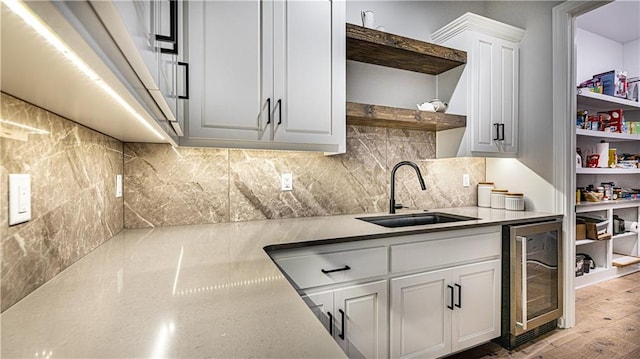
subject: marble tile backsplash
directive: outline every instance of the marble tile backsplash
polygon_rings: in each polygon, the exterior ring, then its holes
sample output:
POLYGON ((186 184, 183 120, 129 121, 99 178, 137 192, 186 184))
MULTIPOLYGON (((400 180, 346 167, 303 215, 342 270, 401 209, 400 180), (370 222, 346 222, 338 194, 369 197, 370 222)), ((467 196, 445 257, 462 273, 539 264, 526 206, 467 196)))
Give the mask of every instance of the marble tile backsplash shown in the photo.
POLYGON ((319 153, 197 148, 174 148, 164 144, 124 143, 125 199, 125 228, 136 228, 188 224, 358 213, 384 212, 388 210, 389 172, 398 161, 408 160, 418 163, 427 184, 427 191, 421 191, 414 170, 408 167, 399 169, 397 174, 396 195, 397 202, 412 208, 428 209, 477 205, 476 184, 485 179, 485 159, 478 158, 435 159, 435 133, 431 132, 359 126, 349 126, 347 130, 347 154, 328 156, 319 153), (280 176, 284 173, 293 173, 293 191, 280 191, 280 176), (470 174, 471 187, 462 188, 462 173, 470 174))
POLYGON ((174 148, 167 144, 123 143, 6 94, 2 93, 0 131, 0 190, 1 288, 0 305, 2 312, 123 229, 325 215, 387 212, 390 169, 400 160, 410 160, 419 164, 428 188, 421 192, 414 170, 407 167, 397 171, 396 200, 408 207, 426 209, 476 205, 475 186, 485 178, 485 159, 478 158, 435 159, 435 133, 350 125, 347 129, 347 154, 326 156, 320 153, 201 148, 174 148), (32 204, 32 221, 8 227, 8 176, 11 172, 31 174, 32 204), (280 178, 283 173, 293 173, 293 191, 280 191, 280 178), (124 198, 115 198, 115 177, 124 173, 124 198), (471 186, 463 189, 461 182, 463 172, 470 174, 471 186))
POLYGON ((123 173, 123 143, 8 95, 1 93, 0 146, 0 232, 2 256, 1 273, 1 307, 3 311, 123 229, 123 198, 115 198, 115 176, 123 173), (32 221, 8 227, 8 176, 12 173, 31 174, 32 221))

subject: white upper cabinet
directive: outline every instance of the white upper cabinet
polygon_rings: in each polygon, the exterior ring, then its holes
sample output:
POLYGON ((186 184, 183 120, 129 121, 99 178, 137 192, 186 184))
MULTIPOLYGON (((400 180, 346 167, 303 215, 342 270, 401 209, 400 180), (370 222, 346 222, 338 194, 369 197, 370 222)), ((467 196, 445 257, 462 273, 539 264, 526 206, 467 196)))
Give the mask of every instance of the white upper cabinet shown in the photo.
MULTIPOLYGON (((183 118, 184 113, 179 113, 181 96, 178 92, 178 81, 186 82, 186 78, 178 79, 179 70, 178 59, 185 53, 179 54, 178 49, 183 49, 186 38, 184 34, 183 0, 142 0, 140 1, 91 1, 92 7, 126 59, 127 65, 131 67, 142 84, 143 89, 151 96, 155 107, 159 109, 163 120, 168 120, 174 133, 170 133, 171 136, 179 136, 183 133, 177 118, 183 118)), ((135 90, 140 90, 139 86, 134 83, 135 90)), ((158 111, 153 113, 158 117, 158 111)))
POLYGON ((435 43, 467 51, 468 56, 466 65, 462 71, 455 69, 439 76, 439 97, 450 98, 448 112, 467 116, 467 128, 439 132, 437 142, 438 157, 465 156, 501 156, 514 157, 518 151, 518 109, 519 69, 519 44, 526 31, 471 13, 467 13, 431 35, 435 43))
POLYGON ((345 152, 345 67, 344 2, 324 0, 304 1, 265 1, 239 1, 189 2, 189 57, 192 91, 189 103, 189 119, 186 124, 187 134, 181 143, 187 145, 345 152))
POLYGON ((263 97, 261 91, 262 81, 270 82, 270 62, 262 63, 262 49, 270 53, 271 45, 262 41, 263 33, 268 39, 270 30, 263 21, 261 13, 263 6, 266 14, 272 12, 272 2, 242 1, 189 1, 189 51, 191 92, 189 102, 189 117, 186 126, 187 135, 192 138, 241 140, 248 141, 257 141, 262 139, 268 122, 270 94, 265 92, 263 97))
MULTIPOLYGON (((274 139, 279 142, 310 143, 339 143, 337 134, 344 134, 344 121, 334 121, 332 91, 333 52, 332 33, 343 31, 339 24, 326 20, 332 18, 334 4, 328 0, 310 2, 290 1, 276 1, 276 18, 284 20, 276 20, 276 35, 274 39, 275 57, 275 84, 276 104, 282 106, 277 111, 282 110, 282 119, 276 114, 277 119, 274 139)), ((341 115, 337 112, 336 117, 341 115)))
MULTIPOLYGON (((158 5, 156 1, 152 0, 145 1, 114 1, 112 3, 121 19, 122 24, 133 42, 138 55, 142 61, 142 63, 135 61, 132 65, 140 78, 147 89, 158 89, 159 69, 159 54, 156 48, 156 42, 155 37, 158 20, 158 5)), ((110 20, 109 14, 108 3, 94 2, 94 7, 112 33, 120 33, 116 30, 117 24, 114 19, 110 20)), ((129 58, 135 56, 133 52, 130 52, 129 58)))

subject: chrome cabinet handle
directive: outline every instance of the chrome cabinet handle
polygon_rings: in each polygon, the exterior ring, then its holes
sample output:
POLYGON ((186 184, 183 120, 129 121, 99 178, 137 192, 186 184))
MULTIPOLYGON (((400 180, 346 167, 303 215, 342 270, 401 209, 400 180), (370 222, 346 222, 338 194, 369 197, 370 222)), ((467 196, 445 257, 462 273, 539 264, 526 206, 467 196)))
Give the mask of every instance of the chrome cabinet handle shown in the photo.
POLYGON ((327 270, 323 269, 321 269, 321 272, 325 274, 342 271, 350 270, 352 268, 347 265, 343 266, 345 267, 340 268, 327 270))

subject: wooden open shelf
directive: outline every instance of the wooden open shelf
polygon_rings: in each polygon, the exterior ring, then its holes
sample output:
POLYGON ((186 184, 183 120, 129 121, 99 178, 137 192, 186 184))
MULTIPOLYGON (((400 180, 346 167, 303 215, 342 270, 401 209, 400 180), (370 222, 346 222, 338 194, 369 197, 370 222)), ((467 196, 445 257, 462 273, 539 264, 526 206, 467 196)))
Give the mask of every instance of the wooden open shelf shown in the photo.
POLYGON ((347 125, 354 125, 414 129, 432 131, 438 131, 466 127, 466 116, 448 114, 391 107, 359 103, 347 102, 346 109, 347 125))
POLYGON ((347 45, 346 43, 347 59, 362 62, 433 75, 437 75, 466 63, 467 56, 466 52, 422 41, 359 26, 347 23, 346 28, 347 45))

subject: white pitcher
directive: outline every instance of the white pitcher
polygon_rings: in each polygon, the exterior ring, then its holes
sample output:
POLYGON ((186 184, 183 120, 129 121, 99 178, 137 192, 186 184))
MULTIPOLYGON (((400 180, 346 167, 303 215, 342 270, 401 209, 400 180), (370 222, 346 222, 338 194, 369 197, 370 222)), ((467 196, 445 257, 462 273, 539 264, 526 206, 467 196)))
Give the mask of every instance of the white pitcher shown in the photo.
POLYGON ((363 11, 365 10, 361 11, 361 15, 363 26, 363 27, 368 28, 374 28, 375 21, 375 17, 373 11, 363 11))

